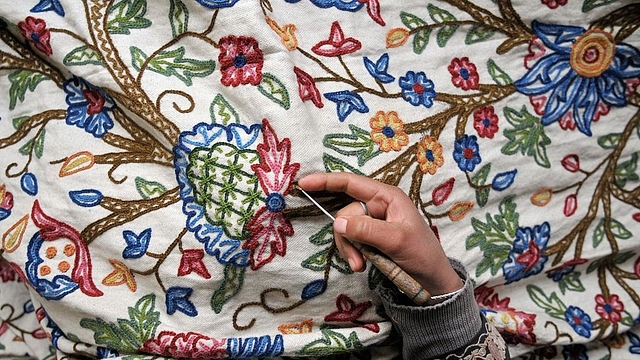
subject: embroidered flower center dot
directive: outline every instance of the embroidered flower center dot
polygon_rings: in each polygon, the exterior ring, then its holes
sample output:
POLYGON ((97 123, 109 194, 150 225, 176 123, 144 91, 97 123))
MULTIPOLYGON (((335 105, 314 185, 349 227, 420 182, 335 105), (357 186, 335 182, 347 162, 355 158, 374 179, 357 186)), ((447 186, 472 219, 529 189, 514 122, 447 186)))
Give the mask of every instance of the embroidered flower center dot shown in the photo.
POLYGON ((465 159, 472 159, 474 154, 474 153, 473 149, 469 148, 465 148, 463 152, 463 155, 465 159))
POLYGON ((270 212, 279 212, 283 210, 285 208, 286 204, 284 199, 282 195, 274 192, 268 195, 265 201, 265 204, 267 208, 270 212))
POLYGON ((582 325, 582 322, 580 318, 581 317, 575 316, 574 315, 573 319, 576 326, 578 326, 582 325))
POLYGON ((611 305, 607 303, 607 304, 603 306, 604 311, 609 314, 613 312, 613 309, 611 305))
POLYGON ((86 101, 88 102, 87 107, 87 114, 92 115, 102 112, 105 101, 99 92, 95 90, 83 90, 83 95, 86 101))
POLYGON ((469 72, 466 68, 461 68, 459 72, 461 78, 468 81, 470 73, 469 72))
POLYGON ((418 94, 423 94, 425 89, 424 86, 418 83, 415 83, 413 86, 413 91, 418 94))
POLYGON ((38 34, 34 32, 30 34, 30 36, 32 40, 36 43, 40 43, 40 38, 38 34))
POLYGON ((432 151, 432 150, 429 149, 425 151, 425 157, 426 157, 428 161, 433 162, 435 159, 434 155, 432 151))
POLYGON ((244 67, 247 63, 247 60, 245 55, 244 54, 240 54, 240 55, 235 56, 234 61, 234 67, 236 68, 240 68, 244 67))
POLYGON ((387 138, 393 138, 395 135, 395 131, 389 126, 384 126, 381 131, 387 138))
POLYGON ((486 118, 482 120, 482 123, 485 128, 488 128, 490 126, 491 122, 488 118, 486 118))
POLYGON ((610 34, 598 29, 588 31, 577 39, 572 48, 570 56, 570 64, 577 74, 584 77, 595 77, 599 76, 611 66, 615 52, 615 44, 614 40, 610 34))

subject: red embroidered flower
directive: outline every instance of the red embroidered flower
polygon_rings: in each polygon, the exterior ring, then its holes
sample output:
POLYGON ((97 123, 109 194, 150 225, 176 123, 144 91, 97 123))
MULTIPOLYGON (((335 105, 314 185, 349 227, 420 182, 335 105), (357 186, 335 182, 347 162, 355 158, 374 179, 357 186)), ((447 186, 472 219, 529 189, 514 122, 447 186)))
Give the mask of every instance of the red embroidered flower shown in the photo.
POLYGON ((185 249, 183 252, 178 270, 178 276, 184 276, 194 272, 206 279, 212 278, 203 261, 204 255, 204 249, 185 249))
POLYGON ((171 331, 164 330, 154 338, 146 340, 141 349, 144 352, 166 356, 180 358, 202 358, 219 359, 227 357, 226 344, 227 340, 225 338, 217 339, 198 333, 193 332, 183 333, 178 333, 171 331))
POLYGON ((624 305, 619 299, 619 295, 610 295, 608 302, 603 295, 600 294, 595 297, 596 305, 595 309, 598 314, 604 319, 611 321, 613 323, 619 322, 622 318, 621 314, 624 309, 624 305))
POLYGON ((331 57, 338 56, 355 52, 361 48, 361 42, 351 37, 345 38, 342 30, 338 22, 336 21, 332 23, 329 39, 321 41, 312 47, 312 51, 318 55, 331 57))
POLYGON ((220 64, 222 74, 221 83, 226 86, 237 86, 240 84, 247 84, 258 85, 262 80, 263 53, 260 49, 256 40, 252 37, 236 36, 231 35, 220 39, 219 45, 221 50, 217 60, 220 64))
POLYGON ((50 40, 50 31, 46 28, 46 24, 45 20, 29 16, 25 20, 18 23, 18 26, 22 34, 28 41, 32 42, 37 49, 48 56, 52 55, 52 49, 49 42, 50 40))
POLYGON ((490 106, 483 107, 475 111, 473 115, 474 117, 474 127, 480 137, 484 138, 488 138, 492 139, 494 135, 498 129, 498 116, 495 114, 493 106, 489 105, 490 106))
POLYGON ((351 322, 359 324, 364 328, 376 333, 379 331, 379 325, 376 323, 362 322, 357 320, 372 306, 371 300, 356 304, 349 296, 342 294, 336 298, 336 304, 337 310, 325 316, 324 321, 327 322, 351 322))
POLYGON ((462 90, 477 89, 479 84, 479 76, 475 64, 471 63, 467 56, 462 58, 454 58, 448 68, 449 71, 452 76, 452 82, 455 86, 464 89, 462 90))
POLYGON ((567 4, 567 0, 541 0, 541 3, 546 5, 551 9, 555 9, 559 7, 557 6, 563 6, 567 4))
POLYGON ((297 67, 294 67, 294 71, 296 75, 299 89, 299 95, 302 101, 311 100, 316 107, 321 108, 325 105, 322 102, 321 95, 319 91, 316 86, 314 78, 310 75, 304 71, 297 67))

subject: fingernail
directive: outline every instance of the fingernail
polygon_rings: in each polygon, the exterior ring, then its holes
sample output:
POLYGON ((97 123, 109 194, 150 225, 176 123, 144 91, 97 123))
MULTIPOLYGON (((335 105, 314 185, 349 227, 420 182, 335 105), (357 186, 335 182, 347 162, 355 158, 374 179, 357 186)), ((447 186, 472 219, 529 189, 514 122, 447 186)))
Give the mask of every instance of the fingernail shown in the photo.
POLYGON ((336 218, 333 224, 333 227, 335 231, 341 234, 344 234, 346 231, 347 224, 347 220, 344 218, 339 218, 336 218))
POLYGON ((355 270, 355 264, 354 259, 353 261, 350 257, 348 260, 348 262, 350 267, 354 272, 355 270))

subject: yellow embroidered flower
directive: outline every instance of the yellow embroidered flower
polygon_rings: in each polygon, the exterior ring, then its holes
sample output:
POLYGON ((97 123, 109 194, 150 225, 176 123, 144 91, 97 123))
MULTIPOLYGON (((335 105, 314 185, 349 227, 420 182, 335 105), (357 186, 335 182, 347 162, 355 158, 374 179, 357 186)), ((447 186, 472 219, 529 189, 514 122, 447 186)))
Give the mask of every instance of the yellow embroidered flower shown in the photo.
POLYGON ((436 173, 438 167, 441 167, 444 163, 443 150, 442 146, 434 136, 425 135, 419 143, 416 156, 421 170, 424 173, 428 173, 432 175, 436 173))
POLYGON ((369 123, 372 130, 370 133, 371 138, 374 142, 379 144, 380 150, 387 152, 392 149, 396 151, 400 150, 403 146, 407 145, 409 141, 409 137, 403 130, 403 122, 398 116, 397 112, 393 111, 386 113, 383 111, 378 111, 374 117, 370 119, 369 123))
POLYGON ((272 29, 272 30, 278 34, 281 39, 281 43, 290 51, 295 50, 298 45, 297 39, 295 35, 296 27, 294 24, 286 24, 282 27, 274 20, 268 17, 267 16, 266 20, 268 24, 272 29))

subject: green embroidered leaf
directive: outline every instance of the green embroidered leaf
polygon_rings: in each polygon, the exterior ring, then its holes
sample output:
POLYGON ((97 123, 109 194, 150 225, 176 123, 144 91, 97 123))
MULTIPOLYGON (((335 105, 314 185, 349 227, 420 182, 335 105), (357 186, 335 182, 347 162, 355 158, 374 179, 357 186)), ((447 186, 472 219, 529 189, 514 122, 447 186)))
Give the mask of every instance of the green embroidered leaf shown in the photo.
POLYGON ((34 139, 31 139, 28 141, 23 145, 18 150, 20 154, 27 156, 30 154, 33 148, 34 144, 34 139))
POLYGON ((402 11, 400 14, 400 17, 403 24, 408 28, 412 30, 422 26, 426 26, 427 22, 424 20, 420 18, 415 15, 402 11))
MULTIPOLYGON (((484 186, 485 184, 491 169, 491 163, 487 163, 471 177, 471 181, 474 185, 479 186, 484 186)), ((475 190, 476 200, 477 204, 482 208, 487 203, 490 193, 491 187, 486 187, 475 190)))
POLYGON ((326 172, 346 172, 344 171, 355 173, 361 175, 365 175, 361 171, 338 158, 330 155, 324 152, 323 156, 323 160, 326 172))
POLYGON ((529 296, 536 305, 545 310, 546 313, 551 316, 557 318, 564 320, 564 314, 567 308, 566 306, 560 299, 554 291, 548 296, 544 293, 542 289, 534 285, 527 285, 527 291, 529 296))
POLYGON ((612 3, 618 1, 616 0, 584 0, 582 8, 582 12, 586 13, 598 7, 604 6, 612 3))
POLYGON ((325 270, 328 259, 329 252, 331 247, 328 247, 310 256, 306 259, 302 261, 301 265, 305 268, 315 271, 323 271, 325 270))
POLYGON ((80 321, 81 327, 94 331, 94 340, 96 344, 103 345, 114 350, 129 352, 134 352, 138 350, 146 340, 155 337, 155 333, 159 323, 159 312, 155 311, 155 294, 150 294, 143 297, 136 303, 135 307, 129 307, 128 313, 130 319, 118 319, 117 323, 108 323, 100 318, 92 319, 85 318, 80 321))
POLYGON ((246 269, 245 267, 240 268, 230 264, 225 266, 224 271, 224 279, 220 285, 213 294, 210 302, 212 308, 216 314, 220 313, 225 303, 239 293, 242 288, 246 269))
POLYGON ((227 101, 222 94, 217 94, 210 106, 210 116, 213 123, 224 125, 228 125, 232 123, 239 123, 240 121, 239 116, 235 110, 227 101))
POLYGON ((614 255, 613 262, 615 264, 623 264, 636 255, 634 251, 630 251, 626 252, 620 253, 615 256, 614 255))
POLYGON ((368 277, 367 276, 368 282, 368 288, 371 290, 375 290, 382 281, 386 278, 382 272, 378 270, 375 266, 369 266, 368 277))
POLYGON ((166 192, 166 187, 161 184, 162 183, 152 181, 148 181, 140 177, 136 177, 135 180, 136 188, 141 197, 145 199, 148 199, 162 195, 166 192))
POLYGON ((634 325, 634 319, 632 315, 626 310, 623 311, 625 312, 622 312, 626 315, 621 319, 621 323, 627 326, 631 326, 630 327, 634 325))
POLYGON ((430 35, 432 30, 431 28, 427 28, 427 29, 418 30, 415 34, 413 38, 413 49, 414 53, 419 54, 421 54, 424 50, 428 44, 430 35))
MULTIPOLYGON (((633 235, 623 224, 618 221, 614 219, 610 219, 609 226, 614 237, 623 240, 631 238, 633 235)), ((606 236, 605 227, 605 220, 603 217, 600 221, 594 230, 593 235, 593 245, 595 249, 598 246, 606 236)))
POLYGON ((330 223, 321 228, 318 232, 312 235, 309 239, 311 243, 317 246, 321 246, 330 244, 334 241, 332 224, 330 223))
MULTIPOLYGON (((158 53, 148 61, 147 68, 148 69, 168 77, 175 76, 188 86, 192 86, 192 77, 205 77, 211 74, 215 69, 215 61, 211 60, 200 60, 184 57, 186 49, 182 46, 172 50, 165 50, 158 53)), ((133 46, 130 49, 132 57, 132 64, 137 70, 141 70, 142 66, 147 59, 147 55, 140 49, 133 46)))
POLYGON ((596 270, 601 266, 605 263, 603 262, 608 258, 604 257, 590 263, 586 270, 587 275, 588 274, 596 270))
POLYGON ((120 34, 129 35, 131 29, 139 29, 151 26, 152 22, 143 16, 146 14, 147 4, 146 0, 122 0, 113 4, 108 11, 107 31, 112 34, 120 34))
POLYGON ((43 81, 49 79, 44 75, 38 73, 25 70, 18 70, 8 75, 8 78, 11 84, 9 90, 9 95, 10 101, 9 106, 9 110, 13 110, 15 107, 18 101, 23 102, 27 91, 33 92, 38 84, 43 81))
POLYGON ((67 66, 77 66, 88 65, 88 64, 104 66, 102 59, 99 53, 83 45, 72 50, 63 58, 63 64, 67 66))
POLYGON ((524 105, 520 112, 509 107, 504 108, 504 114, 507 120, 514 128, 504 130, 504 134, 510 141, 502 147, 501 152, 507 155, 512 155, 518 152, 524 155, 533 157, 537 164, 545 168, 550 168, 550 162, 546 153, 546 146, 552 143, 545 133, 544 128, 539 118, 529 113, 524 105))
POLYGON ((337 270, 341 273, 346 274, 353 274, 353 271, 350 266, 348 262, 341 257, 339 251, 335 250, 333 256, 331 260, 331 267, 337 270))
POLYGON ((258 86, 259 91, 264 95, 282 107, 287 111, 290 107, 290 99, 289 94, 284 84, 278 79, 273 75, 269 73, 263 73, 261 82, 258 86))
POLYGON ((451 37, 452 37, 459 26, 456 22, 458 20, 451 13, 443 9, 437 7, 429 3, 428 9, 431 19, 435 22, 439 24, 444 23, 448 23, 445 25, 437 32, 437 42, 440 47, 444 47, 451 37))
POLYGON ((495 34, 495 30, 485 27, 481 25, 473 25, 467 34, 465 40, 465 44, 469 45, 487 40, 488 39, 495 34))
POLYGON ((44 142, 44 138, 46 133, 46 129, 42 129, 42 130, 36 137, 31 139, 19 148, 19 152, 23 155, 29 156, 32 152, 37 158, 41 158, 43 154, 44 142))
POLYGON ((30 116, 19 116, 21 117, 17 117, 12 120, 12 123, 15 130, 19 130, 19 129, 26 121, 30 119, 30 116))
POLYGON ((311 355, 320 356, 340 352, 345 352, 349 350, 361 350, 363 347, 355 331, 351 333, 348 338, 344 335, 331 329, 325 328, 321 330, 323 337, 306 345, 299 351, 298 355, 311 355))
POLYGON ((327 134, 323 140, 323 144, 327 147, 345 156, 357 156, 358 160, 358 165, 362 166, 369 160, 380 154, 382 152, 374 145, 376 145, 371 139, 369 132, 352 124, 349 124, 349 129, 352 134, 327 134))
POLYGON ((189 11, 185 4, 180 0, 170 0, 170 6, 168 15, 172 30, 172 34, 174 38, 179 35, 187 31, 188 27, 189 11))
POLYGON ((631 154, 631 159, 621 163, 616 167, 615 174, 615 183, 620 187, 624 187, 628 181, 636 181, 640 180, 637 172, 638 152, 631 154))
POLYGON ((567 291, 585 292, 585 288, 580 280, 580 272, 572 272, 562 277, 562 278, 558 284, 559 288, 563 295, 567 291))
POLYGON ((613 133, 606 135, 602 136, 597 139, 598 145, 605 149, 611 149, 616 148, 618 144, 621 137, 621 133, 613 133))
POLYGON ((490 75, 496 84, 501 85, 508 85, 513 83, 513 81, 508 74, 499 67, 497 65, 493 59, 489 59, 487 62, 487 68, 490 75))
POLYGON ((472 217, 471 222, 474 233, 468 236, 466 240, 465 245, 468 250, 478 246, 483 253, 483 259, 476 269, 476 277, 490 269, 493 276, 501 269, 502 265, 508 258, 519 222, 519 215, 516 211, 516 204, 512 201, 514 196, 509 196, 502 201, 499 207, 499 213, 495 215, 486 214, 486 223, 472 217))

